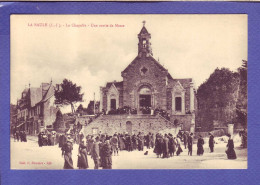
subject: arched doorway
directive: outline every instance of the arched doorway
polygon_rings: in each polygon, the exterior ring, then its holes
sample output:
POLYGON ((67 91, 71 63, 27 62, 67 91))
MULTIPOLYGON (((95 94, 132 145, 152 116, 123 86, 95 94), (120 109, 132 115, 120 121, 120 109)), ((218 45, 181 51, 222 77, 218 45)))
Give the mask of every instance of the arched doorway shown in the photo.
POLYGON ((131 121, 127 121, 126 124, 126 132, 128 132, 128 134, 132 134, 132 122, 131 121))
POLYGON ((142 86, 144 87, 140 88, 139 93, 139 107, 142 108, 148 107, 152 107, 152 94, 151 89, 147 86, 142 86))

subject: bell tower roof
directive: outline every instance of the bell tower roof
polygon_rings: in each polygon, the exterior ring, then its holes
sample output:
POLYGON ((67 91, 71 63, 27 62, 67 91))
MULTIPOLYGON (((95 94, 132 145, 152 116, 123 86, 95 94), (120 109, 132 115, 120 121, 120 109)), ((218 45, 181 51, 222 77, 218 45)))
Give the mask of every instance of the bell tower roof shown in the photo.
POLYGON ((146 28, 147 27, 143 27, 140 32, 139 34, 149 34, 146 28))

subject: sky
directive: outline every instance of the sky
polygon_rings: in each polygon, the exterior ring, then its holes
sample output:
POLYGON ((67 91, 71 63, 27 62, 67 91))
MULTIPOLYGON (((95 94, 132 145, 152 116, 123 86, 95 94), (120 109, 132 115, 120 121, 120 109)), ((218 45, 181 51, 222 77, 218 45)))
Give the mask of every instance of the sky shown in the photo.
POLYGON ((240 67, 243 60, 247 60, 248 39, 247 34, 247 15, 243 14, 201 15, 198 14, 194 15, 173 15, 162 14, 160 15, 11 15, 11 95, 10 99, 12 103, 16 104, 17 99, 21 98, 21 92, 31 84, 31 87, 40 87, 41 82, 49 82, 52 80, 53 84, 61 83, 64 77, 81 86, 84 94, 82 105, 86 107, 89 101, 94 99, 99 100, 99 90, 100 86, 105 86, 106 82, 110 82, 115 80, 122 81, 121 73, 133 60, 137 56, 138 44, 137 34, 139 33, 145 20, 145 26, 151 35, 151 40, 153 53, 153 57, 161 63, 169 72, 173 78, 192 78, 196 87, 203 83, 216 68, 226 67, 233 71, 240 67), (82 27, 74 27, 79 24, 82 27))

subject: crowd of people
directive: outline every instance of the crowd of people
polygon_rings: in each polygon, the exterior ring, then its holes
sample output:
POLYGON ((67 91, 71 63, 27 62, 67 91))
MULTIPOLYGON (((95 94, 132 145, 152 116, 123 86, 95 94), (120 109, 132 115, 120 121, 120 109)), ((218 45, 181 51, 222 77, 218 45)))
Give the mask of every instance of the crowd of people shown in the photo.
MULTIPOLYGON (((112 169, 112 156, 118 156, 121 151, 125 150, 131 152, 135 150, 142 151, 146 149, 153 149, 153 151, 157 156, 157 158, 168 158, 181 155, 183 151, 182 147, 188 148, 188 155, 192 156, 193 147, 193 143, 194 138, 193 133, 184 132, 180 132, 174 137, 171 133, 165 134, 156 133, 155 137, 153 133, 145 134, 141 132, 132 135, 127 133, 119 134, 121 133, 116 133, 112 136, 105 134, 99 134, 95 136, 91 135, 84 136, 82 132, 78 136, 78 141, 75 141, 75 136, 73 140, 72 134, 62 134, 58 136, 58 144, 61 149, 64 160, 64 169, 73 169, 73 163, 72 156, 73 144, 78 142, 79 146, 78 151, 78 156, 77 167, 80 169, 89 169, 88 158, 91 157, 94 162, 94 169, 112 169)), ((232 140, 230 135, 226 135, 229 137, 226 153, 228 159, 236 159, 236 153, 235 153, 233 140, 232 140)), ((200 156, 204 154, 204 145, 205 143, 203 138, 200 134, 197 140, 197 155, 200 156)), ((210 152, 214 152, 214 145, 215 143, 213 134, 209 133, 209 143, 210 152)), ((144 152, 144 155, 148 155, 148 150, 144 152)))
MULTIPOLYGON (((108 115, 112 115, 127 114, 137 114, 137 110, 136 108, 132 108, 129 106, 123 106, 125 107, 115 109, 111 109, 108 113, 108 115)), ((103 114, 106 114, 105 110, 102 110, 103 114)))
MULTIPOLYGON (((169 112, 168 114, 167 111, 160 108, 157 108, 153 110, 151 107, 146 106, 144 107, 140 107, 139 109, 142 113, 142 114, 159 115, 163 117, 168 120, 170 120, 169 112)), ((107 114, 109 115, 113 115, 128 114, 137 114, 137 110, 136 108, 132 108, 128 106, 123 106, 125 107, 115 109, 111 109, 107 114)), ((102 110, 102 114, 106 115, 106 114, 105 110, 102 110)))
MULTIPOLYGON (((187 148, 189 156, 192 156, 193 146, 195 138, 192 133, 181 131, 175 136, 170 133, 166 134, 158 133, 154 135, 153 133, 144 134, 143 132, 139 132, 138 134, 116 133, 112 136, 105 134, 90 135, 84 136, 84 134, 76 129, 76 130, 71 129, 63 134, 45 130, 45 132, 40 132, 38 136, 38 141, 39 147, 58 144, 61 149, 64 160, 64 169, 73 169, 72 151, 74 144, 78 144, 78 156, 77 167, 80 169, 89 169, 88 161, 88 157, 92 158, 95 164, 94 169, 112 169, 112 156, 116 156, 120 155, 120 151, 124 150, 130 152, 135 150, 140 151, 144 151, 146 146, 146 148, 144 155, 148 155, 148 149, 153 149, 153 151, 157 156, 157 158, 168 158, 181 155, 183 151, 182 147, 187 148)), ((228 159, 236 159, 237 157, 234 148, 234 143, 230 134, 226 134, 229 137, 225 152, 228 159)), ((197 155, 200 156, 204 154, 204 146, 205 142, 202 136, 199 134, 197 141, 197 155)), ((13 134, 15 141, 27 142, 26 136, 26 132, 17 130, 13 134)), ((209 138, 208 145, 211 153, 214 152, 214 148, 215 142, 213 134, 209 132, 209 138)), ((246 134, 244 133, 240 133, 242 144, 245 143, 244 139, 246 134)))

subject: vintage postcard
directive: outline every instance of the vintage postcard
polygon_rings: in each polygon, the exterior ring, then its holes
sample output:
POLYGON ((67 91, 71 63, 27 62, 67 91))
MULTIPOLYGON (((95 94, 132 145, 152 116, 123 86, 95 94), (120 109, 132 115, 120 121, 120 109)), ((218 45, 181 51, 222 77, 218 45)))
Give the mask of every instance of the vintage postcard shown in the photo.
POLYGON ((10 169, 182 169, 247 169, 247 94, 248 22, 246 14, 190 14, 88 15, 32 15, 12 14, 10 20, 10 48, 11 52, 10 73, 11 84, 10 107, 10 169))

